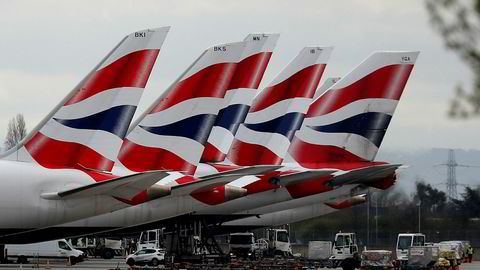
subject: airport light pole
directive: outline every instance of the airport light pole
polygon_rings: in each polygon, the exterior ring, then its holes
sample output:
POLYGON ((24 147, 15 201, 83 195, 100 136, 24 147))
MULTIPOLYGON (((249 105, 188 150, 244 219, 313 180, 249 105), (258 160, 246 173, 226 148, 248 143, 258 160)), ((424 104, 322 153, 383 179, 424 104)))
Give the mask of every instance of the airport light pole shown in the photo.
POLYGON ((418 231, 420 234, 421 230, 421 201, 419 201, 418 206, 418 231))
POLYGON ((367 193, 367 204, 366 202, 367 208, 367 246, 370 246, 370 190, 368 190, 367 193))

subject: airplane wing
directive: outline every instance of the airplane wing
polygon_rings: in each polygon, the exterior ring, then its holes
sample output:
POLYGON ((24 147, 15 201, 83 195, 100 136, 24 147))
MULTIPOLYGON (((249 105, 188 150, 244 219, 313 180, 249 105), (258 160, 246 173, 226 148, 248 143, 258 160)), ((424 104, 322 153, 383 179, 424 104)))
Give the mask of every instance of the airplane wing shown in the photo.
POLYGON ((348 171, 344 173, 334 176, 327 184, 332 186, 336 186, 348 184, 359 184, 371 182, 380 179, 389 175, 395 172, 398 168, 402 166, 401 164, 383 164, 348 171))
POLYGON ((283 175, 277 176, 278 182, 276 183, 285 186, 300 181, 302 181, 330 175, 338 171, 339 170, 329 169, 323 169, 321 170, 314 170, 298 172, 290 174, 283 175))
POLYGON ((225 175, 258 175, 273 171, 282 167, 284 166, 278 165, 256 165, 254 166, 250 166, 226 171, 199 177, 201 179, 209 179, 213 177, 225 175))
POLYGON ((49 192, 41 194, 41 197, 45 199, 55 200, 59 200, 79 198, 100 195, 108 195, 125 199, 131 199, 140 192, 145 190, 163 178, 169 175, 166 171, 149 171, 147 172, 142 172, 105 181, 93 183, 91 184, 71 189, 57 192, 49 192))

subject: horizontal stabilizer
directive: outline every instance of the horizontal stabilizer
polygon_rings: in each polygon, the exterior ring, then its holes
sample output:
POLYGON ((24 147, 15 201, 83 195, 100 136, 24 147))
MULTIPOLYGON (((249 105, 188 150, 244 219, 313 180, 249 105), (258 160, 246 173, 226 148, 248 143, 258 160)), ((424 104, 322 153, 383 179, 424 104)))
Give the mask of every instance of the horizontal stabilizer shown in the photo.
POLYGON ((227 184, 240 178, 246 176, 243 174, 235 174, 231 175, 223 175, 203 178, 200 180, 172 187, 172 196, 179 196, 192 193, 192 192, 196 191, 210 187, 213 187, 227 184))
POLYGON ((128 200, 132 199, 134 196, 150 187, 160 180, 169 175, 166 171, 149 171, 134 174, 91 184, 71 189, 58 192, 50 192, 41 194, 41 197, 45 199, 56 200, 71 199, 102 195, 107 195, 128 200))
POLYGON ((257 165, 253 166, 243 167, 237 169, 225 171, 200 177, 200 179, 210 179, 214 177, 226 175, 237 175, 235 176, 244 175, 242 176, 251 175, 259 175, 276 170, 282 167, 284 167, 280 165, 257 165))
POLYGON ((356 205, 367 202, 366 201, 366 194, 362 194, 360 195, 354 196, 343 200, 330 202, 325 202, 325 206, 326 205, 332 208, 340 210, 343 209, 351 207, 355 205, 356 205))
POLYGON ((402 166, 401 164, 383 164, 352 170, 347 172, 336 176, 328 182, 328 185, 335 186, 343 185, 348 184, 364 184, 369 182, 373 182, 380 179, 385 177, 395 172, 398 168, 402 166))
POLYGON ((288 186, 288 185, 296 182, 308 180, 312 180, 320 177, 324 177, 332 174, 338 171, 339 170, 327 169, 323 169, 321 170, 303 171, 290 174, 282 175, 278 176, 278 178, 279 182, 276 184, 279 184, 283 186, 288 186))

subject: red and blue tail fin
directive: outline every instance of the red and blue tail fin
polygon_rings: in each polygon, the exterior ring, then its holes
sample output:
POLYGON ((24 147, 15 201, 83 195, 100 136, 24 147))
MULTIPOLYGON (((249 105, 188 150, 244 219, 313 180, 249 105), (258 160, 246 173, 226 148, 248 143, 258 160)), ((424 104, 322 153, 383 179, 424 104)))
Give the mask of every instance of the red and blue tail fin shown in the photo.
POLYGON ((193 174, 204 150, 204 146, 221 105, 227 88, 236 69, 237 63, 245 47, 245 41, 214 46, 205 51, 180 77, 133 125, 124 141, 118 157, 119 162, 131 171, 143 171, 165 169, 181 171, 189 174, 193 174))
POLYGON ((115 160, 146 84, 165 38, 169 30, 169 26, 156 29, 149 29, 135 32, 125 37, 60 103, 18 146, 6 153, 5 159, 33 162, 48 168, 84 168, 108 171, 112 169, 115 160))
POLYGON ((293 60, 255 99, 243 124, 239 127, 228 155, 229 161, 236 165, 247 166, 262 164, 276 165, 281 163, 287 151, 294 133, 300 126, 326 66, 327 61, 333 49, 332 47, 305 47, 293 60))
POLYGON ((311 168, 322 168, 332 163, 358 162, 373 161, 376 155, 411 72, 419 52, 375 52, 352 71, 340 80, 311 104, 301 128, 296 134, 289 149, 289 156, 302 167, 311 168))
POLYGON ((244 121, 260 83, 266 69, 279 36, 279 34, 250 34, 244 39, 247 43, 234 75, 225 96, 223 104, 215 121, 215 123, 210 134, 202 156, 202 162, 220 162, 224 160, 240 124, 244 121))

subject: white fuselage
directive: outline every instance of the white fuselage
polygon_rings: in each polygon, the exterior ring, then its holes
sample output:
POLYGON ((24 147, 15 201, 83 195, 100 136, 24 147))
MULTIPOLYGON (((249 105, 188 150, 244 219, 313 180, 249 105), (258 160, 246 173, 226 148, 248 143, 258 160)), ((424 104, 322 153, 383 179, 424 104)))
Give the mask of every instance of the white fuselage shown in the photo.
POLYGON ((86 198, 51 200, 42 198, 41 194, 61 191, 94 183, 95 181, 85 173, 79 170, 69 169, 48 169, 32 163, 4 160, 0 160, 0 229, 33 229, 56 225, 63 223, 93 216, 103 213, 114 211, 127 206, 129 206, 109 196, 100 195, 86 198))

